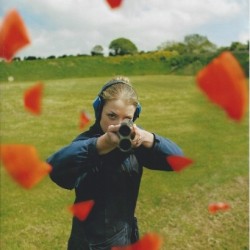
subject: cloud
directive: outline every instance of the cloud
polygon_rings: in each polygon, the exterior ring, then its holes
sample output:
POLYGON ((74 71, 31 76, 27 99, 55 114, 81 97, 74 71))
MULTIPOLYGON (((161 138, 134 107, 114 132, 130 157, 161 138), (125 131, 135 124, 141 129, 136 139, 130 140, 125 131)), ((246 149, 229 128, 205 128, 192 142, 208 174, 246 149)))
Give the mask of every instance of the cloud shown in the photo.
MULTIPOLYGON (((156 49, 161 43, 172 40, 179 41, 183 40, 184 36, 190 34, 197 33, 202 31, 202 35, 213 34, 213 42, 217 42, 217 33, 219 42, 229 45, 232 38, 228 35, 228 31, 223 29, 218 32, 218 27, 229 28, 228 24, 232 25, 232 20, 240 19, 244 23, 248 23, 248 4, 247 0, 219 0, 221 1, 207 0, 206 2, 198 0, 181 0, 177 1, 173 0, 124 0, 121 8, 113 10, 108 6, 105 0, 93 0, 89 1, 75 0, 24 0, 20 1, 16 0, 2 0, 4 7, 0 7, 0 13, 1 15, 9 9, 15 7, 19 10, 27 25, 32 39, 32 45, 20 53, 20 55, 27 55, 44 56, 70 54, 90 54, 91 49, 98 44, 103 46, 106 52, 111 41, 119 37, 124 37, 129 39, 136 44, 139 50, 147 51, 156 49), (205 29, 209 26, 209 32, 205 29)), ((234 37, 243 37, 246 32, 237 21, 234 26, 234 37)))

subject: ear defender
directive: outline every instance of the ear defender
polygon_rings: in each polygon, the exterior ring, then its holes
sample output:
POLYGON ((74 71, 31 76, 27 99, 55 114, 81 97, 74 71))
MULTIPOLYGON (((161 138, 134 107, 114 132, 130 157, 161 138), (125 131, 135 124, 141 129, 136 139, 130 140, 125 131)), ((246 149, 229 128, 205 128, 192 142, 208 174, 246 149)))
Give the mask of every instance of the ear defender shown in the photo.
POLYGON ((133 121, 135 121, 139 116, 141 112, 142 108, 140 104, 141 103, 138 103, 134 114, 133 121))
MULTIPOLYGON (((94 99, 93 103, 94 113, 95 111, 95 116, 96 120, 99 119, 100 119, 101 112, 103 107, 103 100, 101 96, 101 95, 106 89, 115 84, 121 83, 126 84, 128 84, 124 81, 120 80, 111 80, 103 86, 103 87, 96 98, 94 99)), ((140 104, 138 102, 138 104, 135 111, 134 115, 133 120, 134 121, 138 118, 141 112, 142 108, 140 104)))
POLYGON ((94 109, 96 121, 99 117, 101 112, 102 102, 101 97, 98 95, 93 102, 93 107, 94 109))

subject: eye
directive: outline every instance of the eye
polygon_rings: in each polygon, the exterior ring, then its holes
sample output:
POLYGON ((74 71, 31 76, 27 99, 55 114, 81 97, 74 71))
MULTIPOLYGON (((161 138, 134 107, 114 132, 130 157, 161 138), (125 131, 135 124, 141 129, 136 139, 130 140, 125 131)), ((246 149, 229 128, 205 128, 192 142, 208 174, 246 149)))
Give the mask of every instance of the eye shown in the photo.
POLYGON ((108 119, 115 120, 117 117, 118 116, 114 113, 109 113, 106 115, 110 118, 108 119))

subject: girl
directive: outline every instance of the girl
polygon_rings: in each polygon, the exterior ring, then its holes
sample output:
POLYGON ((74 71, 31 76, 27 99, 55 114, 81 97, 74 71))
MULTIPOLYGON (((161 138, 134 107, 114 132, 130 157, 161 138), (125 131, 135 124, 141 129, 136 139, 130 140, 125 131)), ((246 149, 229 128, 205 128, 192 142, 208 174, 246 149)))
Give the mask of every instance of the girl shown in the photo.
POLYGON ((177 145, 168 139, 142 129, 132 123, 131 128, 133 135, 131 139, 131 149, 125 152, 119 148, 120 137, 118 132, 122 122, 125 120, 135 121, 140 115, 141 109, 136 92, 131 85, 128 78, 122 77, 118 77, 105 84, 96 98, 93 103, 96 120, 93 126, 87 131, 81 134, 71 143, 48 158, 48 162, 53 168, 50 176, 53 181, 60 186, 67 189, 75 189, 76 198, 75 203, 87 200, 94 200, 95 203, 89 215, 85 221, 80 221, 75 217, 73 218, 71 234, 68 243, 68 250, 111 250, 112 246, 123 246, 133 243, 138 240, 138 230, 135 216, 134 216, 141 178, 144 167, 155 170, 172 171, 165 158, 170 155, 182 155, 182 151, 177 145))

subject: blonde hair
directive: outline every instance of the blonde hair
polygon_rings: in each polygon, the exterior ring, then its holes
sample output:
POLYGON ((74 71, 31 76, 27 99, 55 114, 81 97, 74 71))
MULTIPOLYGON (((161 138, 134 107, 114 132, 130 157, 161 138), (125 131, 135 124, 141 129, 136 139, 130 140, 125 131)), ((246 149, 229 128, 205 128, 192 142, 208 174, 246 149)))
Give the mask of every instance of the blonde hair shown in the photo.
POLYGON ((104 102, 110 100, 115 100, 120 99, 124 100, 130 104, 134 105, 136 108, 138 104, 139 103, 137 94, 135 90, 133 88, 131 83, 130 82, 129 78, 123 76, 119 76, 114 78, 109 82, 114 81, 118 82, 116 83, 115 83, 102 92, 101 96, 104 102))

